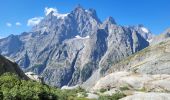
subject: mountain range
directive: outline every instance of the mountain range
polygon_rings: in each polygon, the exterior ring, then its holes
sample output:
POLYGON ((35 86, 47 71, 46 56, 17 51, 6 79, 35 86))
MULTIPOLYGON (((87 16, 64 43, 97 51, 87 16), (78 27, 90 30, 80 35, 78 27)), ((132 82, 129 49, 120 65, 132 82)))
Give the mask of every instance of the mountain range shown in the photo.
MULTIPOLYGON (((53 11, 48 14, 39 24, 33 27, 31 31, 27 32, 24 32, 19 35, 11 35, 7 37, 0 40, 0 54, 10 59, 15 62, 21 67, 24 72, 33 72, 43 77, 45 82, 46 83, 53 86, 61 87, 65 85, 71 86, 79 84, 86 84, 83 86, 86 86, 96 81, 101 77, 106 75, 110 71, 114 71, 116 67, 120 67, 117 69, 124 69, 125 65, 118 66, 120 61, 127 59, 138 52, 147 47, 153 43, 155 37, 149 30, 142 25, 132 26, 122 26, 117 24, 115 20, 111 17, 109 17, 103 22, 99 19, 95 10, 93 9, 85 9, 81 6, 77 6, 74 10, 67 14, 62 16, 55 15, 53 11)), ((141 72, 145 72, 141 69, 142 70, 135 69, 135 70, 141 72)), ((128 64, 129 66, 132 64, 128 64)))
MULTIPOLYGON (((20 35, 11 35, 5 38, 0 39, 0 73, 3 84, 8 84, 7 80, 20 87, 21 92, 25 88, 36 89, 30 93, 33 95, 35 91, 36 93, 33 98, 40 98, 44 91, 41 87, 43 87, 47 93, 43 96, 50 98, 51 94, 56 100, 56 96, 62 100, 66 100, 71 98, 77 100, 81 99, 107 100, 138 100, 170 100, 170 65, 170 29, 165 30, 164 32, 158 35, 154 35, 151 31, 141 24, 134 26, 127 26, 119 25, 112 17, 108 17, 105 21, 101 21, 97 15, 96 11, 93 9, 85 9, 79 5, 69 13, 65 14, 57 14, 52 11, 41 20, 37 25, 33 26, 30 31, 21 33, 20 35), (3 74, 7 72, 16 74, 19 78, 12 74, 3 74), (10 79, 18 80, 21 84, 17 82, 10 79), (47 87, 52 89, 48 91, 47 87), (36 92, 38 88, 40 92, 36 92), (30 84, 28 85, 19 85, 24 84, 30 84)), ((9 88, 8 85, 1 85, 5 87, 0 89, 5 93, 5 88, 9 88)), ((14 85, 13 89, 6 89, 9 91, 13 91, 14 88, 17 95, 18 91, 14 85)), ((20 95, 24 98, 26 93, 20 92, 20 95)), ((3 94, 6 97, 12 94, 3 94)), ((26 96, 30 98, 30 94, 26 96)), ((29 92, 32 90, 26 90, 29 92)))

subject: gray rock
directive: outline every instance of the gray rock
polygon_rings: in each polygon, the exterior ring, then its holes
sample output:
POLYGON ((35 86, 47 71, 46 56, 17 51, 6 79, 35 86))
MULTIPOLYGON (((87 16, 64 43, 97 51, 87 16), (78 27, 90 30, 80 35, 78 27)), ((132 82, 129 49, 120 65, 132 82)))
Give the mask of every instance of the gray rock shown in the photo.
POLYGON ((119 99, 122 100, 170 100, 170 94, 168 93, 140 93, 138 94, 137 94, 125 97, 126 98, 119 99))
POLYGON ((22 79, 29 79, 19 67, 17 64, 11 61, 0 55, 0 75, 1 75, 8 72, 13 73, 17 75, 22 79))
POLYGON ((169 63, 170 55, 169 56, 170 48, 170 41, 166 39, 165 40, 154 45, 152 45, 146 48, 123 60, 118 63, 113 65, 110 69, 108 73, 116 71, 124 70, 136 72, 140 73, 151 74, 170 74, 170 66, 169 68, 170 61, 169 63))
POLYGON ((120 90, 123 91, 130 90, 134 92, 136 91, 151 92, 166 92, 170 91, 170 84, 169 79, 170 81, 170 75, 162 74, 152 75, 146 74, 142 74, 130 72, 115 72, 101 78, 101 79, 97 81, 93 88, 90 89, 93 91, 99 91, 101 89, 108 89, 108 86, 111 93, 114 89, 120 90), (122 90, 120 88, 122 87, 122 90), (124 87, 125 90, 123 90, 124 87))

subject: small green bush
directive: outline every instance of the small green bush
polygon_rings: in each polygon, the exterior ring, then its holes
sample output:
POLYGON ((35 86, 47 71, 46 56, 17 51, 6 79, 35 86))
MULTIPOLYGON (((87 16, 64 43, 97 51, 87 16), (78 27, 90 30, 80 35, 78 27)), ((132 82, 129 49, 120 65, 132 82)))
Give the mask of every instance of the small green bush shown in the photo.
POLYGON ((99 96, 99 99, 97 100, 118 100, 126 96, 126 95, 120 92, 118 92, 116 93, 111 96, 99 96))
POLYGON ((99 92, 103 93, 107 91, 108 90, 103 88, 99 90, 101 91, 99 92))
POLYGON ((144 87, 140 89, 137 90, 141 92, 146 92, 148 90, 144 87))

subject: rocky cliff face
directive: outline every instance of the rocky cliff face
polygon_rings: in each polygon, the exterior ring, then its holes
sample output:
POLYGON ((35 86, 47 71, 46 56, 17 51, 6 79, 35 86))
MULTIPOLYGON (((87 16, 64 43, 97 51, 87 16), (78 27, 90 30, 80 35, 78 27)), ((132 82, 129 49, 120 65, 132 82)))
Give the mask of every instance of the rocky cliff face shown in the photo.
POLYGON ((125 59, 116 64, 114 64, 108 72, 108 73, 122 70, 131 71, 140 73, 151 74, 170 74, 169 70, 170 70, 169 64, 170 54, 169 56, 170 48, 170 41, 168 37, 169 31, 164 32, 166 33, 160 35, 160 36, 155 37, 154 39, 156 39, 159 41, 154 40, 152 45, 144 49, 139 52, 132 55, 133 56, 128 57, 125 59))
POLYGON ((17 62, 21 68, 25 71, 32 71, 44 77, 46 83, 56 86, 71 85, 81 84, 87 80, 93 75, 95 71, 99 70, 100 74, 98 75, 104 75, 106 71, 110 68, 112 64, 116 63, 134 53, 141 50, 149 45, 148 38, 150 37, 146 37, 142 34, 149 33, 145 31, 141 31, 141 27, 136 28, 128 27, 117 25, 114 19, 110 17, 103 22, 101 22, 97 16, 96 12, 92 9, 86 10, 79 6, 71 12, 65 16, 61 17, 55 16, 52 12, 45 17, 38 25, 34 26, 31 32, 25 32, 20 35, 12 35, 6 38, 0 40, 0 48, 1 54, 7 56, 17 62))
POLYGON ((20 78, 24 79, 28 79, 28 78, 19 67, 17 64, 12 62, 4 57, 0 55, 0 75, 1 75, 7 72, 14 73, 20 77, 20 78))

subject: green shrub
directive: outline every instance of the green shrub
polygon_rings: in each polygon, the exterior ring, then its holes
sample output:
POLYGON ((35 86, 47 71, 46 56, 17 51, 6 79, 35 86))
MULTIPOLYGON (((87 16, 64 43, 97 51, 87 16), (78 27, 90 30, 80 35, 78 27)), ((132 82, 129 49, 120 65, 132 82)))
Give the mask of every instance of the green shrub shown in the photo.
POLYGON ((148 90, 144 87, 140 89, 138 89, 138 91, 145 92, 148 90))
POLYGON ((37 82, 30 80, 21 80, 17 75, 9 73, 6 73, 0 76, 0 100, 34 100, 89 100, 85 98, 87 95, 85 89, 84 89, 80 87, 77 88, 72 90, 61 90, 57 88, 48 86, 49 85, 44 85, 38 82, 37 82), (82 93, 84 97, 77 97, 77 93, 82 93))
POLYGON ((118 88, 122 91, 129 90, 129 89, 128 85, 125 85, 118 88))
POLYGON ((80 87, 76 88, 76 91, 79 92, 86 92, 86 90, 79 86, 80 87))
POLYGON ((85 97, 87 97, 89 95, 85 92, 80 93, 85 97))
POLYGON ((126 96, 122 93, 120 92, 118 92, 116 93, 111 96, 99 96, 99 99, 97 100, 118 100, 126 96))
POLYGON ((108 90, 103 88, 99 90, 101 91, 99 92, 103 93, 107 91, 108 90))

